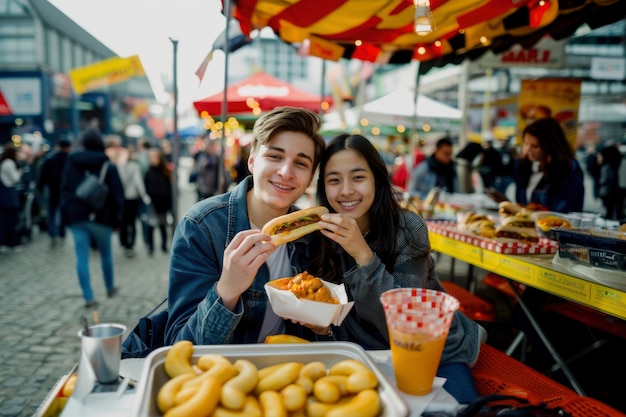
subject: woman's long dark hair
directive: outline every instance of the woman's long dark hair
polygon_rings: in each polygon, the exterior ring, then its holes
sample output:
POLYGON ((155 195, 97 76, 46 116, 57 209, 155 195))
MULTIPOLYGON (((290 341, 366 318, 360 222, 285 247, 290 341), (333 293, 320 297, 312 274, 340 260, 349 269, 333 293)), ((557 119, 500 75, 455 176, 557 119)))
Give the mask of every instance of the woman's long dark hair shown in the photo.
MULTIPOLYGON (((331 157, 340 151, 351 150, 355 152, 365 159, 374 176, 375 184, 375 194, 373 203, 368 213, 369 217, 369 231, 366 238, 371 248, 388 268, 392 268, 395 260, 396 252, 396 233, 399 227, 399 217, 400 207, 396 200, 389 180, 386 166, 379 152, 368 139, 360 135, 341 134, 330 141, 322 155, 320 162, 317 186, 317 193, 318 203, 326 207, 333 213, 333 210, 329 203, 325 188, 325 173, 326 167, 331 157)), ((321 252, 316 255, 313 264, 313 273, 325 279, 339 278, 343 275, 333 260, 335 251, 330 247, 328 239, 322 237, 321 252)))
POLYGON ((7 144, 6 147, 0 155, 0 162, 4 161, 6 159, 12 159, 13 161, 17 161, 17 149, 11 144, 7 144))
MULTIPOLYGON (((566 176, 570 173, 575 156, 573 148, 571 147, 559 122, 553 118, 542 118, 526 126, 523 131, 522 136, 529 134, 537 138, 542 151, 541 167, 544 177, 548 181, 555 181, 566 176)), ((529 178, 532 165, 526 156, 520 161, 522 170, 526 173, 525 178, 529 178)))

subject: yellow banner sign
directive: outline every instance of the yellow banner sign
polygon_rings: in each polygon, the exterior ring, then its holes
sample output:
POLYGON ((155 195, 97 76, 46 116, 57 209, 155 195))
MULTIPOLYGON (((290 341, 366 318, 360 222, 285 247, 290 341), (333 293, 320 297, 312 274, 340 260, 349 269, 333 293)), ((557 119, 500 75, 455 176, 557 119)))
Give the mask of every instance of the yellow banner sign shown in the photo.
POLYGON ((309 50, 309 55, 319 57, 327 60, 338 61, 342 56, 345 48, 341 46, 325 40, 314 36, 310 36, 309 39, 310 43, 309 50))
POLYGON ((559 121, 571 146, 576 150, 579 105, 581 89, 581 79, 539 79, 535 80, 522 80, 519 97, 518 128, 519 133, 518 144, 522 142, 521 133, 526 126, 536 120, 545 117, 553 117, 559 121))
POLYGON ((116 57, 108 59, 86 66, 77 68, 70 70, 69 76, 74 90, 77 94, 82 94, 86 92, 98 89, 105 86, 126 81, 135 76, 145 76, 144 70, 138 55, 134 55, 126 58, 116 57))

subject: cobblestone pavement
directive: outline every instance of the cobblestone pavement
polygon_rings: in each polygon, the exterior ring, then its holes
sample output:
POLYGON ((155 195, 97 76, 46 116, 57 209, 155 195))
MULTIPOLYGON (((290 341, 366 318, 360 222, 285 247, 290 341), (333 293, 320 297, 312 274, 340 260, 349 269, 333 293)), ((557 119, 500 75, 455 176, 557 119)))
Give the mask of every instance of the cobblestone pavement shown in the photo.
MULTIPOLYGON (((93 309, 86 309, 75 270, 74 244, 68 230, 68 236, 53 248, 46 233, 35 232, 31 241, 21 246, 18 252, 0 254, 0 365, 0 416, 23 417, 32 416, 59 378, 67 373, 79 359, 81 319, 85 315, 91 324, 94 319, 93 309)), ((97 314, 99 322, 116 322, 127 326, 127 333, 134 327, 140 317, 149 311, 167 295, 168 267, 169 255, 157 250, 150 258, 139 233, 136 246, 136 258, 127 258, 119 243, 118 233, 113 235, 115 281, 120 291, 112 298, 107 298, 100 266, 100 257, 96 251, 92 251, 90 259, 91 282, 98 305, 97 314)), ((182 214, 195 200, 195 191, 188 185, 179 191, 179 209, 182 214)), ((156 247, 160 249, 160 236, 155 232, 156 247)))

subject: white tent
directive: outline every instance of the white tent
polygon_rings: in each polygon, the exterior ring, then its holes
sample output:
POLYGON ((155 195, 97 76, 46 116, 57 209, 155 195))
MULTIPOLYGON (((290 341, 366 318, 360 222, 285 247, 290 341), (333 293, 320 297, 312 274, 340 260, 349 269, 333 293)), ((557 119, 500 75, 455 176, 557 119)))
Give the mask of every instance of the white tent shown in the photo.
POLYGON ((321 134, 328 133, 350 132, 353 129, 358 127, 359 123, 358 124, 359 109, 355 108, 348 108, 343 111, 343 116, 337 111, 330 112, 323 115, 323 123, 320 130, 321 134))
MULTIPOLYGON (((361 117, 369 120, 370 124, 377 124, 391 126, 402 124, 409 130, 412 126, 415 109, 414 98, 414 92, 409 89, 400 89, 363 105, 361 113, 361 117)), ((420 94, 417 99, 417 129, 421 130, 424 124, 429 124, 432 130, 445 130, 460 131, 461 125, 462 111, 456 108, 447 105, 420 94)))

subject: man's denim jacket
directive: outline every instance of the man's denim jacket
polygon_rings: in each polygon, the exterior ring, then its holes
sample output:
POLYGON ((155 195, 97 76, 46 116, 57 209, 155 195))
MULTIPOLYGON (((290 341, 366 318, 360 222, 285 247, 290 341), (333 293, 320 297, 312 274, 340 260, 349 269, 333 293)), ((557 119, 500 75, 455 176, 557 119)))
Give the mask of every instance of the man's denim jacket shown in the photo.
MULTIPOLYGON (((268 300, 264 287, 269 279, 269 271, 266 263, 261 266, 252 285, 241 295, 234 312, 225 307, 216 291, 216 285, 222 273, 224 250, 238 232, 250 229, 247 207, 246 194, 253 186, 250 175, 236 187, 233 191, 198 202, 183 216, 174 233, 169 272, 169 284, 168 301, 169 317, 166 329, 165 342, 170 345, 179 340, 189 340, 196 344, 214 344, 257 343, 268 300)), ((306 239, 287 243, 287 248, 294 275, 302 270, 294 255, 297 245, 306 245, 306 239)))

